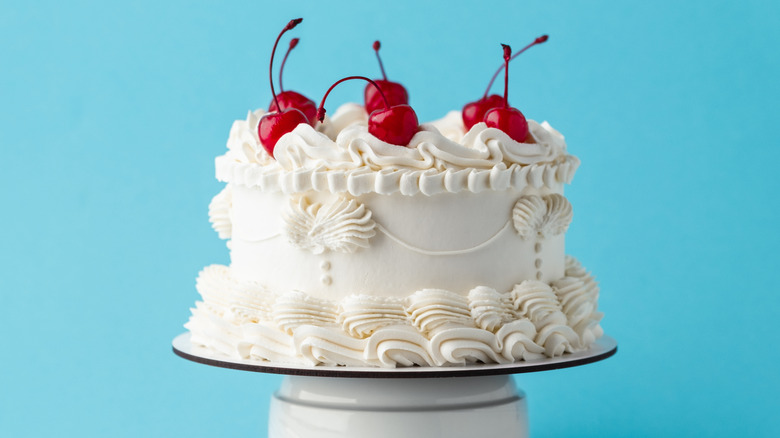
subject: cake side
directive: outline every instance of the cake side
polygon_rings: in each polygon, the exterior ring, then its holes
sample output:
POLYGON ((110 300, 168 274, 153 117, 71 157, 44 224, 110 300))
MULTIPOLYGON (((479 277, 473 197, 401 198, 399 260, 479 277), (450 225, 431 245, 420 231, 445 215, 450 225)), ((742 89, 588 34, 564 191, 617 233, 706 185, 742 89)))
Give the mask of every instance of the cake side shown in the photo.
POLYGON ((465 294, 475 286, 488 285, 505 291, 522 280, 531 279, 549 282, 562 277, 564 272, 564 231, 571 216, 567 202, 560 194, 519 194, 513 191, 435 195, 431 197, 369 194, 352 198, 341 194, 300 194, 289 196, 278 193, 266 193, 253 188, 234 186, 232 191, 233 220, 230 247, 232 275, 240 280, 257 281, 274 290, 302 290, 318 298, 337 299, 354 294, 401 297, 425 288, 441 288, 465 294), (528 222, 538 220, 533 216, 547 215, 548 221, 560 221, 559 228, 541 233, 542 225, 528 222), (562 205, 561 211, 548 213, 557 199, 562 205))

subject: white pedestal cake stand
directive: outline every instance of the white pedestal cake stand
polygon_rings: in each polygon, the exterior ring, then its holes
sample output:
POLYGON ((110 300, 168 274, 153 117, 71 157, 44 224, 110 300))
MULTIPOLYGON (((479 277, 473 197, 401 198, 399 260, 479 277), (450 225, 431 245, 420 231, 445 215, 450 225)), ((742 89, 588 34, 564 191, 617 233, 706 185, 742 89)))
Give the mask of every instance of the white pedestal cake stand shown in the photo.
POLYGON ((424 438, 523 437, 528 437, 528 418, 525 393, 515 386, 511 375, 579 366, 603 360, 617 353, 617 342, 605 335, 586 351, 555 358, 501 365, 477 364, 458 367, 416 367, 389 369, 346 367, 299 367, 286 364, 261 363, 218 356, 202 348, 191 345, 189 332, 173 339, 173 351, 182 358, 208 365, 239 370, 286 375, 279 390, 273 395, 269 415, 269 438, 424 438))

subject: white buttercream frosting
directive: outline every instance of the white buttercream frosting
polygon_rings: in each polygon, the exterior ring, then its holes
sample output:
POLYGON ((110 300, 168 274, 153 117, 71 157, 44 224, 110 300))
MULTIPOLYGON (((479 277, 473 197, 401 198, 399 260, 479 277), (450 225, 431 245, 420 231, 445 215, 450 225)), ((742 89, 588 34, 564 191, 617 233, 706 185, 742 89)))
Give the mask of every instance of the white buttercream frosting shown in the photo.
POLYGON ((432 289, 426 289, 416 292, 406 299, 406 311, 413 326, 417 328, 419 332, 429 337, 438 329, 451 325, 464 326, 473 326, 467 298, 455 293, 444 290, 432 289))
POLYGON ((354 195, 371 192, 386 194, 400 192, 406 195, 421 193, 428 195, 445 192, 521 189, 526 186, 553 187, 570 181, 580 161, 566 153, 565 139, 546 122, 541 124, 529 119, 529 130, 534 143, 518 143, 500 130, 478 123, 462 135, 457 135, 459 128, 453 114, 431 124, 423 124, 406 147, 388 144, 368 133, 365 110, 354 104, 341 106, 334 116, 316 129, 304 123, 280 138, 274 149, 275 161, 266 153, 257 139, 256 126, 262 111, 250 112, 246 120, 234 123, 228 143, 229 153, 217 159, 217 176, 219 180, 291 193, 306 191, 348 192, 354 195))
POLYGON ((318 299, 299 291, 293 291, 276 297, 271 307, 271 317, 281 330, 291 335, 298 327, 309 325, 322 326, 330 325, 335 327, 337 319, 337 308, 335 304, 326 300, 318 299))
POLYGON ((520 237, 526 239, 535 236, 544 237, 553 236, 565 233, 572 219, 573 214, 571 205, 565 197, 559 194, 551 194, 542 197, 534 195, 523 196, 516 203, 512 212, 514 227, 520 237))
POLYGON ((548 284, 537 281, 527 280, 515 287, 511 293, 514 303, 514 307, 520 315, 529 319, 535 326, 537 330, 536 343, 545 347, 545 353, 550 357, 559 356, 566 352, 575 352, 580 340, 568 324, 566 316, 561 310, 561 306, 555 294, 548 284))
POLYGON ((239 162, 252 163, 263 165, 268 165, 274 163, 273 159, 262 146, 258 137, 257 128, 260 119, 266 112, 261 109, 253 111, 249 111, 245 120, 237 120, 232 125, 227 143, 228 151, 228 155, 231 159, 239 162))
POLYGON ((367 126, 362 124, 352 124, 341 131, 334 142, 303 123, 280 139, 274 151, 275 158, 281 167, 289 172, 298 169, 348 170, 362 168, 375 171, 383 169, 435 170, 490 169, 502 162, 506 165, 519 164, 527 165, 542 162, 552 162, 562 157, 565 152, 565 143, 536 122, 530 121, 531 132, 550 141, 535 143, 518 143, 500 130, 488 127, 483 123, 476 124, 463 138, 460 143, 447 139, 432 125, 422 125, 407 147, 401 147, 384 142, 369 134, 367 126))
POLYGON ((465 134, 466 132, 461 112, 452 110, 442 118, 428 123, 433 126, 444 136, 448 139, 455 142, 460 142, 465 134))
MULTIPOLYGON (((246 119, 235 121, 232 125, 227 143, 228 152, 226 156, 237 162, 258 164, 262 166, 271 165, 276 161, 270 156, 260 142, 257 130, 260 119, 267 113, 264 109, 258 109, 248 112, 246 119)), ((342 105, 334 114, 332 118, 326 115, 324 122, 317 125, 316 130, 334 139, 340 131, 353 124, 366 124, 368 116, 362 106, 352 103, 342 105)))
POLYGON ((580 345, 588 345, 603 335, 603 331, 599 324, 603 314, 597 310, 599 291, 598 285, 593 277, 586 272, 576 260, 567 257, 567 266, 564 277, 553 282, 552 286, 561 304, 563 312, 567 315, 568 323, 574 330, 580 338, 580 345))
POLYGON ((502 294, 494 289, 484 286, 478 286, 469 292, 468 299, 472 317, 478 326, 483 329, 494 332, 506 323, 516 319, 516 313, 512 311, 510 305, 511 297, 506 294, 502 294))
POLYGON ((218 234, 221 239, 230 239, 232 235, 232 220, 231 216, 232 204, 232 187, 228 184, 224 189, 213 198, 209 205, 209 219, 213 228, 218 234))
POLYGON ((368 118, 368 114, 363 106, 355 103, 347 103, 342 105, 331 115, 327 115, 323 124, 317 128, 332 140, 335 140, 339 133, 350 125, 357 124, 367 126, 368 118))
POLYGON ((340 306, 339 320, 344 330, 351 336, 357 338, 366 338, 384 326, 402 324, 407 324, 407 316, 403 303, 400 299, 363 295, 352 295, 341 301, 340 306))
POLYGON ((231 357, 285 363, 392 367, 417 365, 442 366, 475 362, 502 363, 551 357, 588 348, 602 333, 598 324, 601 315, 596 309, 598 290, 593 279, 572 259, 568 259, 566 276, 550 284, 526 280, 508 292, 502 293, 486 286, 475 287, 465 295, 438 289, 423 289, 401 299, 354 295, 339 301, 317 299, 299 291, 277 292, 268 290, 257 284, 232 279, 229 267, 216 265, 205 268, 198 278, 197 288, 203 298, 192 310, 193 314, 186 326, 192 333, 192 342, 231 357))
POLYGON ((375 224, 371 217, 371 212, 362 204, 355 200, 339 197, 335 201, 324 204, 311 202, 306 196, 300 196, 291 200, 290 206, 285 216, 286 230, 289 241, 295 247, 310 251, 314 254, 320 254, 326 251, 332 251, 348 253, 354 252, 360 248, 367 248, 369 239, 375 235, 375 224))

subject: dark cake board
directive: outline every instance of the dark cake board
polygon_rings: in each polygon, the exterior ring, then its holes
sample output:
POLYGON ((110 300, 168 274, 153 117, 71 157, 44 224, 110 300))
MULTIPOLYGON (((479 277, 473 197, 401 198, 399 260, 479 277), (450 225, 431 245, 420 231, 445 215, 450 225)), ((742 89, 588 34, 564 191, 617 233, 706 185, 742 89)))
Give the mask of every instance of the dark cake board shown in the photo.
POLYGON ((190 361, 217 367, 247 371, 295 376, 380 379, 385 378, 434 378, 490 376, 526 373, 553 370, 580 366, 604 360, 614 355, 617 351, 617 342, 609 336, 604 336, 597 340, 588 350, 556 357, 529 361, 523 361, 507 364, 470 364, 459 366, 435 367, 410 367, 388 368, 331 366, 304 366, 291 364, 242 360, 216 354, 204 348, 192 345, 190 341, 190 333, 186 332, 174 338, 172 345, 175 354, 190 361))

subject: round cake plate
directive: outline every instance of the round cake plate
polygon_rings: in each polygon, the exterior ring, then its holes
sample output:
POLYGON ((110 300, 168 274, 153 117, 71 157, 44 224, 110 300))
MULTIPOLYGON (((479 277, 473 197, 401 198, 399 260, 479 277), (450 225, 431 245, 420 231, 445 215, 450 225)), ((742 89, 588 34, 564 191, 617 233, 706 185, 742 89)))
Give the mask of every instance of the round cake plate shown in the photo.
POLYGON ((426 378, 487 376, 535 372, 573 367, 601 361, 615 354, 617 350, 617 343, 612 337, 604 336, 597 340, 589 350, 557 357, 531 361, 524 361, 507 364, 471 364, 463 366, 386 368, 364 367, 301 366, 290 364, 252 361, 232 358, 216 354, 204 348, 191 345, 189 332, 177 336, 173 341, 173 350, 175 354, 190 361, 218 367, 247 371, 298 376, 354 378, 426 378))
POLYGON ((424 437, 471 438, 484 435, 488 430, 493 437, 528 437, 528 417, 525 393, 517 387, 510 375, 580 366, 608 358, 617 352, 617 342, 612 338, 604 335, 589 350, 554 358, 505 364, 471 364, 463 366, 437 367, 374 368, 366 367, 310 367, 235 359, 217 355, 203 348, 191 345, 189 332, 173 339, 173 351, 182 358, 207 365, 239 370, 287 375, 271 400, 268 438, 396 438, 402 434, 407 438, 424 437))

